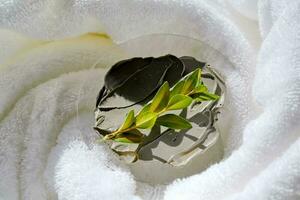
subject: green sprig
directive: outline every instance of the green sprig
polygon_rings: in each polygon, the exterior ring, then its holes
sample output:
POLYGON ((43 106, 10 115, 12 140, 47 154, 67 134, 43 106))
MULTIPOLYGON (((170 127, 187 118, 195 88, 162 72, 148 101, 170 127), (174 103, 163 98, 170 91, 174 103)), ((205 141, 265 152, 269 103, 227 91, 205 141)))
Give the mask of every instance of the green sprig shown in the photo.
POLYGON ((219 99, 219 96, 214 94, 209 93, 207 88, 201 80, 201 69, 198 68, 176 83, 174 87, 170 90, 168 82, 164 82, 157 92, 152 101, 145 105, 135 117, 133 109, 127 115, 122 125, 115 131, 105 136, 102 140, 112 140, 125 143, 141 143, 145 135, 140 132, 139 129, 151 129, 155 124, 177 130, 193 128, 192 127, 191 123, 186 119, 174 114, 163 114, 166 112, 174 110, 181 110, 187 108, 194 101, 198 102, 215 100, 219 99))

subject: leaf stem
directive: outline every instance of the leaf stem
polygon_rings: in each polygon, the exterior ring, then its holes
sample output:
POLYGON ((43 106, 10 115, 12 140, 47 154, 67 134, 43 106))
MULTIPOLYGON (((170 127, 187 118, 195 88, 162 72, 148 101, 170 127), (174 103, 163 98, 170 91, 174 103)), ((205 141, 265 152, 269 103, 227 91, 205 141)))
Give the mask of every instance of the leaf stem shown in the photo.
POLYGON ((123 130, 117 130, 103 137, 103 140, 107 140, 112 139, 119 134, 133 130, 137 128, 138 127, 134 126, 123 130))

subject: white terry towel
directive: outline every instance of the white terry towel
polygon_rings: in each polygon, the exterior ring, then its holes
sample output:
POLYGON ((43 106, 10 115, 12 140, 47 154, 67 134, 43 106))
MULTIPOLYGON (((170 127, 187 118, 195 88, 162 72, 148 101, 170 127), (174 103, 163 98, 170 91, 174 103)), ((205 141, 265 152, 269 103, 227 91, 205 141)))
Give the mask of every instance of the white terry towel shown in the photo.
MULTIPOLYGON (((8 0, 0 2, 0 187, 0 199, 7 200, 23 199, 27 200, 58 199, 65 200, 122 199, 209 200, 237 199, 241 200, 300 200, 300 194, 300 54, 300 0, 234 0, 222 1, 180 0, 132 1, 118 0, 57 0, 13 1, 8 0), (94 145, 95 134, 91 128, 93 124, 93 108, 95 97, 102 83, 104 68, 127 56, 115 45, 140 36, 161 33, 175 34, 203 41, 221 53, 232 65, 215 65, 225 78, 228 89, 226 112, 231 114, 227 135, 224 138, 225 158, 202 173, 176 181, 166 186, 153 186, 137 183, 128 168, 117 160, 105 146, 94 145), (85 34, 89 32, 107 33, 113 41, 100 34, 85 34)), ((219 61, 210 58, 211 64, 219 61)))

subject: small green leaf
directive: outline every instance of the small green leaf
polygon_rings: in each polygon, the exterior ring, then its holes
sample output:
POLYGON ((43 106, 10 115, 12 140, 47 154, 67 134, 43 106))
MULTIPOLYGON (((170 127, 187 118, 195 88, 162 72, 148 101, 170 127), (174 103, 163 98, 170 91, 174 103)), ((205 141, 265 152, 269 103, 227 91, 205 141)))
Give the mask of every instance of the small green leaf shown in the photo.
POLYGON ((162 116, 157 119, 157 123, 163 126, 173 129, 188 129, 192 128, 192 125, 185 119, 177 115, 173 114, 167 114, 162 116))
POLYGON ((202 93, 197 93, 192 95, 192 99, 193 97, 197 102, 204 101, 218 100, 221 97, 219 96, 218 95, 206 92, 200 92, 202 93))
POLYGON ((166 107, 169 100, 170 93, 169 89, 169 85, 168 82, 164 82, 164 83, 160 88, 154 97, 150 107, 150 111, 154 112, 158 112, 162 110, 162 109, 166 107))
POLYGON ((187 77, 185 81, 184 85, 182 89, 182 93, 185 94, 187 94, 192 90, 199 84, 201 75, 201 70, 202 69, 198 68, 189 75, 187 77))
POLYGON ((145 113, 150 111, 151 104, 149 103, 150 104, 146 104, 138 114, 139 115, 141 115, 145 113))
POLYGON ((127 115, 125 120, 121 127, 117 130, 119 131, 124 130, 130 127, 134 124, 135 120, 134 114, 134 110, 131 110, 127 115))
POLYGON ((197 86, 193 91, 194 93, 207 92, 208 92, 208 89, 205 85, 201 84, 197 86))
POLYGON ((157 118, 157 114, 152 112, 145 112, 141 114, 136 117, 136 127, 142 129, 149 129, 153 127, 155 123, 157 118))
POLYGON ((132 130, 128 132, 125 132, 117 135, 113 140, 117 142, 126 143, 138 143, 142 142, 143 138, 144 135, 139 131, 136 129, 132 130))
POLYGON ((171 97, 177 94, 181 94, 182 89, 184 85, 184 82, 186 81, 182 80, 178 82, 177 82, 174 87, 173 87, 171 91, 170 96, 171 97))
POLYGON ((197 80, 196 87, 200 85, 202 81, 201 80, 202 71, 201 68, 198 68, 198 69, 197 73, 198 71, 197 76, 197 80))
POLYGON ((172 96, 167 107, 168 110, 174 110, 183 109, 187 107, 192 103, 193 99, 190 97, 185 95, 179 94, 172 96))

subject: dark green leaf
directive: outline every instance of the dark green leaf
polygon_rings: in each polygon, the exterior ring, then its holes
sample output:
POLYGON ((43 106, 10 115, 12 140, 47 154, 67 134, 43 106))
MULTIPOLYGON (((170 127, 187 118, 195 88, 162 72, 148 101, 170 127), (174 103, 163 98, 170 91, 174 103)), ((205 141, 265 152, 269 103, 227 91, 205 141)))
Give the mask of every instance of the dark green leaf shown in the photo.
POLYGON ((202 69, 205 65, 207 63, 201 62, 192 57, 188 56, 184 56, 179 58, 184 65, 185 69, 185 72, 188 73, 192 72, 193 71, 198 68, 201 68, 202 69))
POLYGON ((142 142, 143 138, 144 135, 139 131, 136 129, 133 130, 128 132, 125 132, 117 135, 113 140, 117 142, 126 143, 138 143, 142 142))
POLYGON ((183 109, 187 107, 192 103, 193 99, 190 97, 185 95, 179 94, 172 96, 167 107, 169 111, 170 110, 174 110, 183 109))
POLYGON ((192 128, 192 125, 185 119, 177 115, 173 114, 167 114, 158 118, 157 121, 158 124, 172 129, 188 129, 192 128))
POLYGON ((151 101, 150 111, 154 112, 158 112, 162 110, 162 109, 166 107, 169 100, 170 93, 169 89, 169 85, 168 82, 164 82, 164 83, 160 88, 154 97, 152 103, 151 101))
POLYGON ((127 115, 125 120, 121 127, 117 130, 121 131, 119 130, 124 130, 130 127, 134 124, 135 120, 134 114, 134 110, 131 110, 127 115))
POLYGON ((155 123, 157 118, 157 114, 152 112, 145 112, 141 114, 136 117, 136 127, 142 129, 149 129, 153 127, 155 123))
POLYGON ((151 63, 154 58, 142 58, 136 57, 129 59, 120 61, 113 65, 106 74, 105 77, 105 84, 109 90, 113 90, 117 87, 123 83, 131 76, 140 71, 151 63))
POLYGON ((166 72, 165 76, 163 80, 168 82, 170 87, 173 86, 181 79, 183 74, 185 70, 185 68, 181 60, 177 58, 178 57, 172 55, 168 55, 168 58, 172 61, 173 61, 171 65, 166 72))
MULTIPOLYGON (((113 96, 117 95, 123 97, 128 100, 126 105, 122 105, 122 107, 131 105, 133 103, 142 101, 149 96, 161 86, 161 80, 165 80, 164 78, 173 61, 168 58, 171 57, 167 55, 161 57, 155 58, 151 57, 145 58, 135 58, 127 60, 121 61, 112 67, 106 75, 105 78, 105 85, 112 95, 106 95, 104 100, 113 96)), ((116 105, 110 105, 108 101, 104 101, 107 107, 113 107, 116 105)))

